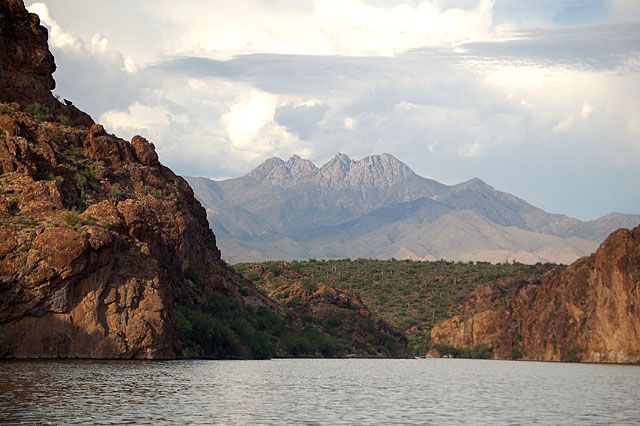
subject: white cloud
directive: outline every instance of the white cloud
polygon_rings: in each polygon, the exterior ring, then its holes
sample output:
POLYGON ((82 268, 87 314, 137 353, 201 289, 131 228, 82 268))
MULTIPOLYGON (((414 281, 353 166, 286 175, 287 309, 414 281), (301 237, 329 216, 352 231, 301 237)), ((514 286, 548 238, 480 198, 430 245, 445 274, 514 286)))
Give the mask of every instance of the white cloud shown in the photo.
POLYGON ((99 121, 120 136, 129 139, 136 134, 142 134, 151 139, 158 140, 164 139, 163 136, 171 132, 171 126, 175 124, 185 124, 186 120, 186 116, 172 113, 164 106, 154 106, 146 105, 136 102, 125 111, 112 110, 108 111, 101 115, 99 121))
POLYGON ((229 111, 221 115, 220 120, 221 127, 224 129, 231 144, 235 149, 247 152, 251 158, 265 154, 274 155, 298 142, 297 137, 291 133, 283 126, 275 123, 275 115, 278 104, 276 96, 268 93, 251 89, 248 93, 244 93, 237 97, 235 103, 230 107, 229 111))
MULTIPOLYGON (((640 159, 640 99, 629 95, 640 90, 637 28, 614 24, 600 28, 556 25, 550 19, 528 20, 539 28, 522 33, 522 21, 496 18, 501 2, 467 0, 403 0, 387 1, 343 0, 289 1, 239 0, 232 2, 192 0, 180 4, 167 0, 133 2, 123 24, 118 2, 59 0, 30 6, 50 30, 50 40, 57 63, 57 92, 97 117, 113 132, 127 138, 138 132, 156 144, 162 161, 178 173, 213 176, 238 176, 269 156, 287 157, 295 153, 320 161, 342 151, 354 157, 390 151, 423 174, 452 184, 477 175, 498 186, 517 180, 506 172, 534 165, 544 169, 544 176, 559 182, 586 181, 601 172, 601 180, 614 183, 614 176, 628 176, 615 184, 624 189, 629 176, 640 178, 637 163, 640 159), (175 68, 155 66, 177 54, 197 56, 175 68), (101 14, 83 19, 79 12, 94 9, 101 14), (597 160, 600 168, 598 172, 587 166, 597 160), (554 170, 548 164, 563 164, 554 170)), ((634 16, 635 2, 612 0, 610 9, 621 15, 634 16)), ((538 199, 551 198, 542 188, 538 199)), ((504 187, 519 195, 517 188, 504 187)))
POLYGON ((357 124, 357 120, 352 117, 347 116, 347 117, 344 118, 344 128, 347 130, 354 130, 357 124))
POLYGON ((134 59, 129 56, 125 57, 122 53, 111 48, 107 38, 98 33, 93 34, 89 43, 85 43, 82 39, 66 31, 51 14, 48 6, 44 3, 34 3, 27 7, 30 12, 38 14, 43 25, 47 27, 49 31, 49 43, 52 48, 61 50, 69 54, 85 61, 93 57, 99 60, 106 60, 112 63, 119 69, 124 70, 129 73, 133 73, 137 71, 138 67, 134 59))
POLYGON ((480 153, 482 146, 479 142, 475 142, 471 144, 466 144, 461 147, 458 151, 459 155, 466 158, 473 158, 477 157, 480 153))
POLYGON ((579 119, 585 120, 591 116, 593 112, 593 109, 589 103, 584 103, 580 111, 577 115, 568 117, 563 120, 554 126, 552 130, 554 134, 560 134, 569 131, 579 119))
POLYGON ((66 32, 51 15, 48 6, 44 3, 35 3, 27 7, 30 13, 35 13, 40 17, 41 23, 49 29, 49 42, 52 47, 63 49, 71 49, 79 52, 84 47, 82 41, 77 37, 66 32))
POLYGON ((315 0, 312 7, 287 8, 277 7, 270 2, 260 2, 253 0, 239 0, 227 3, 222 7, 214 2, 198 2, 198 14, 186 7, 176 8, 174 3, 166 0, 154 2, 150 12, 167 24, 166 31, 171 34, 166 39, 165 51, 183 54, 194 54, 222 58, 240 54, 267 52, 272 53, 329 55, 392 55, 420 47, 454 47, 463 42, 494 39, 500 35, 493 29, 493 0, 479 0, 474 8, 443 8, 442 2, 434 0, 372 3, 362 0, 315 0))
POLYGON ((575 120, 574 117, 569 117, 556 124, 552 129, 553 133, 556 134, 560 134, 568 131, 572 126, 575 120))

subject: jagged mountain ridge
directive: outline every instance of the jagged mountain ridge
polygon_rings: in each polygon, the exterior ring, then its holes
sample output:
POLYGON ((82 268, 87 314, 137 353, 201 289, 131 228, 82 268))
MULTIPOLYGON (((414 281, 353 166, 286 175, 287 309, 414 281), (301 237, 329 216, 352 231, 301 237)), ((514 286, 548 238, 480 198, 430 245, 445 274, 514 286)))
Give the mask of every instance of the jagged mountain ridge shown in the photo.
POLYGON ((356 161, 341 153, 320 167, 296 155, 285 161, 276 157, 266 160, 245 176, 221 181, 195 177, 185 177, 207 210, 209 223, 219 237, 223 256, 231 262, 251 260, 354 257, 473 260, 503 261, 507 258, 529 263, 544 261, 568 263, 594 250, 599 242, 612 231, 621 227, 632 227, 640 223, 640 215, 611 214, 593 221, 584 222, 564 215, 548 213, 511 194, 499 191, 477 178, 450 186, 419 176, 405 164, 387 153, 362 158, 356 161))

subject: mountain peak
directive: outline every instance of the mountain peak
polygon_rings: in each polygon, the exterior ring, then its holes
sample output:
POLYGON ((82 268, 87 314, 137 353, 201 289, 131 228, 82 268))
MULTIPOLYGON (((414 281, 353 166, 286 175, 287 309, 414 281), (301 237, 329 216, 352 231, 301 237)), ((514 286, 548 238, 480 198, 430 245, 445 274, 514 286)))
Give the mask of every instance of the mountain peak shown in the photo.
POLYGON ((303 158, 296 154, 293 154, 289 159, 287 162, 289 164, 293 164, 305 161, 309 161, 304 159, 303 158))
POLYGON ((469 189, 479 190, 488 189, 495 189, 482 180, 476 177, 456 185, 454 185, 454 188, 462 190, 469 189))
POLYGON ((387 187, 398 183, 415 174, 407 165, 388 153, 365 157, 355 163, 349 172, 348 180, 352 186, 370 185, 387 187))
POLYGON ((340 184, 345 181, 348 174, 355 162, 345 154, 341 153, 337 153, 333 158, 321 167, 320 171, 322 178, 326 181, 329 186, 335 186, 340 184))
POLYGON ((272 157, 267 159, 261 163, 250 172, 248 175, 258 180, 262 180, 270 174, 272 170, 279 166, 286 164, 283 160, 277 157, 272 157))
POLYGON ((347 162, 349 163, 353 161, 348 155, 338 152, 331 161, 343 162, 347 162))
POLYGON ((294 153, 287 162, 286 165, 291 178, 294 180, 299 180, 311 177, 316 175, 319 169, 315 165, 314 163, 307 159, 304 159, 298 155, 294 153))

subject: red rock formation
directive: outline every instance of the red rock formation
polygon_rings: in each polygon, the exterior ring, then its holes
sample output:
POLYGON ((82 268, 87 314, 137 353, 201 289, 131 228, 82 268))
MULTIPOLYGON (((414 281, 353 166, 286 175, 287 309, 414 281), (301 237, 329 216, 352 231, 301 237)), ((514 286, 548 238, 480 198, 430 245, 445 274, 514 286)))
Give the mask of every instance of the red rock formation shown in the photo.
MULTIPOLYGON (((54 357, 159 358, 180 356, 181 348, 172 311, 174 303, 194 304, 221 293, 244 304, 237 288, 251 285, 226 267, 222 261, 203 209, 184 180, 159 163, 153 144, 138 135, 128 142, 106 133, 101 125, 83 126, 92 122, 86 114, 61 104, 52 96, 54 63, 47 46, 47 34, 35 14, 29 14, 20 0, 0 0, 0 9, 0 309, 0 357, 54 357), (75 120, 72 126, 57 124, 54 117, 36 117, 26 114, 17 103, 39 102, 49 107, 51 112, 68 114, 75 120)), ((248 287, 252 304, 271 304, 256 289, 248 287)))
POLYGON ((496 358, 505 359, 520 358, 533 360, 632 363, 640 362, 640 226, 632 230, 622 229, 611 234, 593 255, 580 259, 562 271, 551 271, 540 281, 522 281, 512 280, 479 286, 467 300, 464 318, 456 317, 438 324, 432 330, 432 343, 445 344, 463 348, 481 344, 492 346, 496 358))
POLYGON ((54 59, 48 48, 47 41, 48 32, 46 28, 40 25, 40 18, 35 14, 30 14, 25 8, 22 0, 1 0, 0 5, 0 102, 16 102, 25 107, 30 103, 37 102, 47 107, 52 117, 56 118, 60 115, 65 115, 78 125, 90 126, 93 122, 90 117, 73 106, 68 106, 61 103, 50 93, 55 87, 55 82, 52 75, 56 68, 54 59))

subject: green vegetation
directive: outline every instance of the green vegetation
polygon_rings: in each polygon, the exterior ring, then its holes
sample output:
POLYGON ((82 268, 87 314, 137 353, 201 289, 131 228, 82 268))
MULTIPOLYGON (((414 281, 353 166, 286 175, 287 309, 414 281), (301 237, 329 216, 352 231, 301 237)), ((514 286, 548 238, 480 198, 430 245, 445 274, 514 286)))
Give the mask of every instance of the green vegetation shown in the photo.
POLYGON ((43 120, 49 115, 49 111, 47 107, 39 103, 35 102, 27 105, 24 110, 25 113, 31 115, 34 119, 39 120, 43 120))
POLYGON ((17 211, 18 207, 18 199, 16 195, 12 194, 7 197, 5 203, 6 201, 7 210, 10 212, 14 213, 17 211))
POLYGON ((458 348, 450 345, 440 344, 434 344, 433 348, 440 353, 441 356, 449 356, 455 358, 484 359, 493 359, 493 350, 491 347, 482 344, 473 346, 466 348, 458 348))
POLYGON ((41 224, 40 220, 34 218, 28 217, 17 217, 13 219, 13 223, 19 225, 31 227, 38 226, 41 224))
POLYGON ((319 356, 336 356, 342 354, 343 347, 317 328, 311 325, 298 330, 264 306, 255 308, 248 306, 242 307, 232 299, 220 293, 216 293, 210 297, 204 306, 176 305, 176 322, 186 356, 201 356, 211 358, 233 358, 240 359, 253 358, 264 359, 279 356, 294 356, 298 357, 319 356))
POLYGON ((61 113, 58 117, 58 122, 62 125, 66 126, 70 126, 71 124, 71 120, 69 116, 62 114, 61 113))
POLYGON ((110 198, 111 197, 117 201, 126 198, 126 197, 123 190, 118 183, 114 183, 110 186, 109 191, 110 198))
POLYGON ((62 151, 62 154, 66 157, 76 160, 81 159, 84 157, 84 150, 82 147, 74 146, 69 146, 62 151))
POLYGON ((155 188, 151 188, 153 189, 148 190, 148 194, 154 197, 155 198, 162 198, 163 196, 164 195, 162 190, 155 188))
POLYGON ((76 186, 83 194, 89 185, 95 186, 99 183, 99 179, 93 170, 87 168, 79 169, 75 175, 75 180, 76 186))
MULTIPOLYGON (((411 354, 422 355, 430 349, 430 331, 433 325, 454 315, 462 313, 462 305, 468 295, 480 284, 509 277, 528 277, 532 275, 540 275, 558 265, 552 264, 527 265, 518 263, 459 262, 443 261, 377 260, 366 259, 318 260, 312 259, 308 261, 291 261, 291 268, 307 276, 316 284, 323 282, 330 286, 350 290, 358 294, 375 316, 382 319, 396 329, 405 333, 409 341, 409 350, 411 354)), ((270 277, 277 277, 282 273, 280 261, 258 263, 270 277)), ((238 272, 257 282, 259 288, 264 286, 255 276, 248 274, 257 263, 242 263, 234 266, 238 272)))
POLYGON ((0 114, 5 115, 9 115, 13 114, 13 110, 10 105, 4 104, 0 104, 0 114))
POLYGON ((569 362, 576 363, 581 361, 581 358, 578 351, 574 349, 571 349, 563 353, 561 359, 562 362, 569 362))
POLYGON ((61 185, 64 181, 64 177, 63 176, 55 175, 51 174, 51 173, 39 171, 39 172, 34 173, 33 178, 38 181, 55 181, 57 185, 61 185))
POLYGON ((97 223, 93 218, 85 219, 82 218, 77 210, 66 210, 63 214, 62 218, 62 222, 67 225, 77 228, 86 225, 94 225, 97 223))

